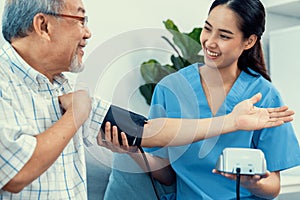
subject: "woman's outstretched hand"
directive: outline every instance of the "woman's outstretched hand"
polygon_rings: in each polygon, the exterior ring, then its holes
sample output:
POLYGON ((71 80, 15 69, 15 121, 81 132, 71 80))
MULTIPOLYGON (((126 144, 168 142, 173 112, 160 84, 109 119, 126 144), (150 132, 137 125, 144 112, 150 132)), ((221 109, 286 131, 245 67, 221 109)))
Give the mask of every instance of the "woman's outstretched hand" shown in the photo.
POLYGON ((267 128, 281 125, 284 123, 289 122, 293 120, 294 111, 288 110, 288 106, 284 106, 276 108, 259 108, 254 106, 254 104, 261 100, 262 96, 260 92, 251 98, 243 101, 236 105, 233 110, 229 115, 231 115, 235 121, 236 127, 239 130, 258 130, 263 128, 267 128))

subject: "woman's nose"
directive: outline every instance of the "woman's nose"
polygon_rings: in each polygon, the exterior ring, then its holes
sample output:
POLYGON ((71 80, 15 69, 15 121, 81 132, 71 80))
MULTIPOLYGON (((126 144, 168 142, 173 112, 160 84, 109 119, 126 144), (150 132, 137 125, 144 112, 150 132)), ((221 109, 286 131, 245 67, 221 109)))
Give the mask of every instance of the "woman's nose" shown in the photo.
POLYGON ((217 45, 217 40, 215 36, 213 35, 209 35, 209 37, 207 37, 206 44, 206 46, 212 47, 216 47, 217 45))

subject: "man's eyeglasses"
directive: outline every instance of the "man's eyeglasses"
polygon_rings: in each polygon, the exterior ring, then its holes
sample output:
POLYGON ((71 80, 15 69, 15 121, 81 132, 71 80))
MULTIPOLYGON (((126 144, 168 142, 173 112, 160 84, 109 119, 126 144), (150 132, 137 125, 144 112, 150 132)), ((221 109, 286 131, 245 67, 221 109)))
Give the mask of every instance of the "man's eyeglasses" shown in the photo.
POLYGON ((80 16, 72 15, 63 14, 51 12, 52 13, 46 13, 44 14, 51 15, 59 17, 63 17, 68 18, 75 19, 81 22, 84 27, 87 26, 88 20, 88 16, 83 16, 85 17, 80 16))

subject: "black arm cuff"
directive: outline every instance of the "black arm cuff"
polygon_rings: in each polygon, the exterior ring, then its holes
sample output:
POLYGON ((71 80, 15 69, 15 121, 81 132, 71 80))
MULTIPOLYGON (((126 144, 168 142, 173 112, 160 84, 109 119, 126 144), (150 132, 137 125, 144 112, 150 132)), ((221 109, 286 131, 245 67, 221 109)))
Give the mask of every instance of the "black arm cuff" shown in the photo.
MULTIPOLYGON (((122 131, 126 134, 129 146, 140 146, 141 144, 144 126, 147 120, 148 119, 143 116, 113 105, 111 105, 105 117, 101 126, 103 133, 105 132, 105 124, 106 122, 110 122, 112 127, 113 126, 117 126, 118 130, 119 136, 118 138, 121 145, 122 145, 122 139, 120 135, 122 131)), ((104 138, 103 135, 102 138, 104 138)))

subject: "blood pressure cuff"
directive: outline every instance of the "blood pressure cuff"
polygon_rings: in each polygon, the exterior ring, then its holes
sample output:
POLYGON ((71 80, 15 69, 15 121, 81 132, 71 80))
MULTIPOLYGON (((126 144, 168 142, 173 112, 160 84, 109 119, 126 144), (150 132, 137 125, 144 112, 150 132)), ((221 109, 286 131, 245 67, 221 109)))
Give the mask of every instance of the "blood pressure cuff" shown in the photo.
MULTIPOLYGON (((122 139, 120 133, 123 132, 125 133, 127 137, 128 143, 130 146, 140 146, 141 144, 144 126, 148 119, 143 116, 133 112, 124 109, 113 105, 111 105, 105 117, 101 126, 103 133, 105 132, 105 126, 106 122, 110 122, 111 123, 111 127, 113 126, 117 126, 118 130, 118 136, 119 142, 122 146, 122 139)), ((104 138, 103 134, 101 138, 104 138)))

